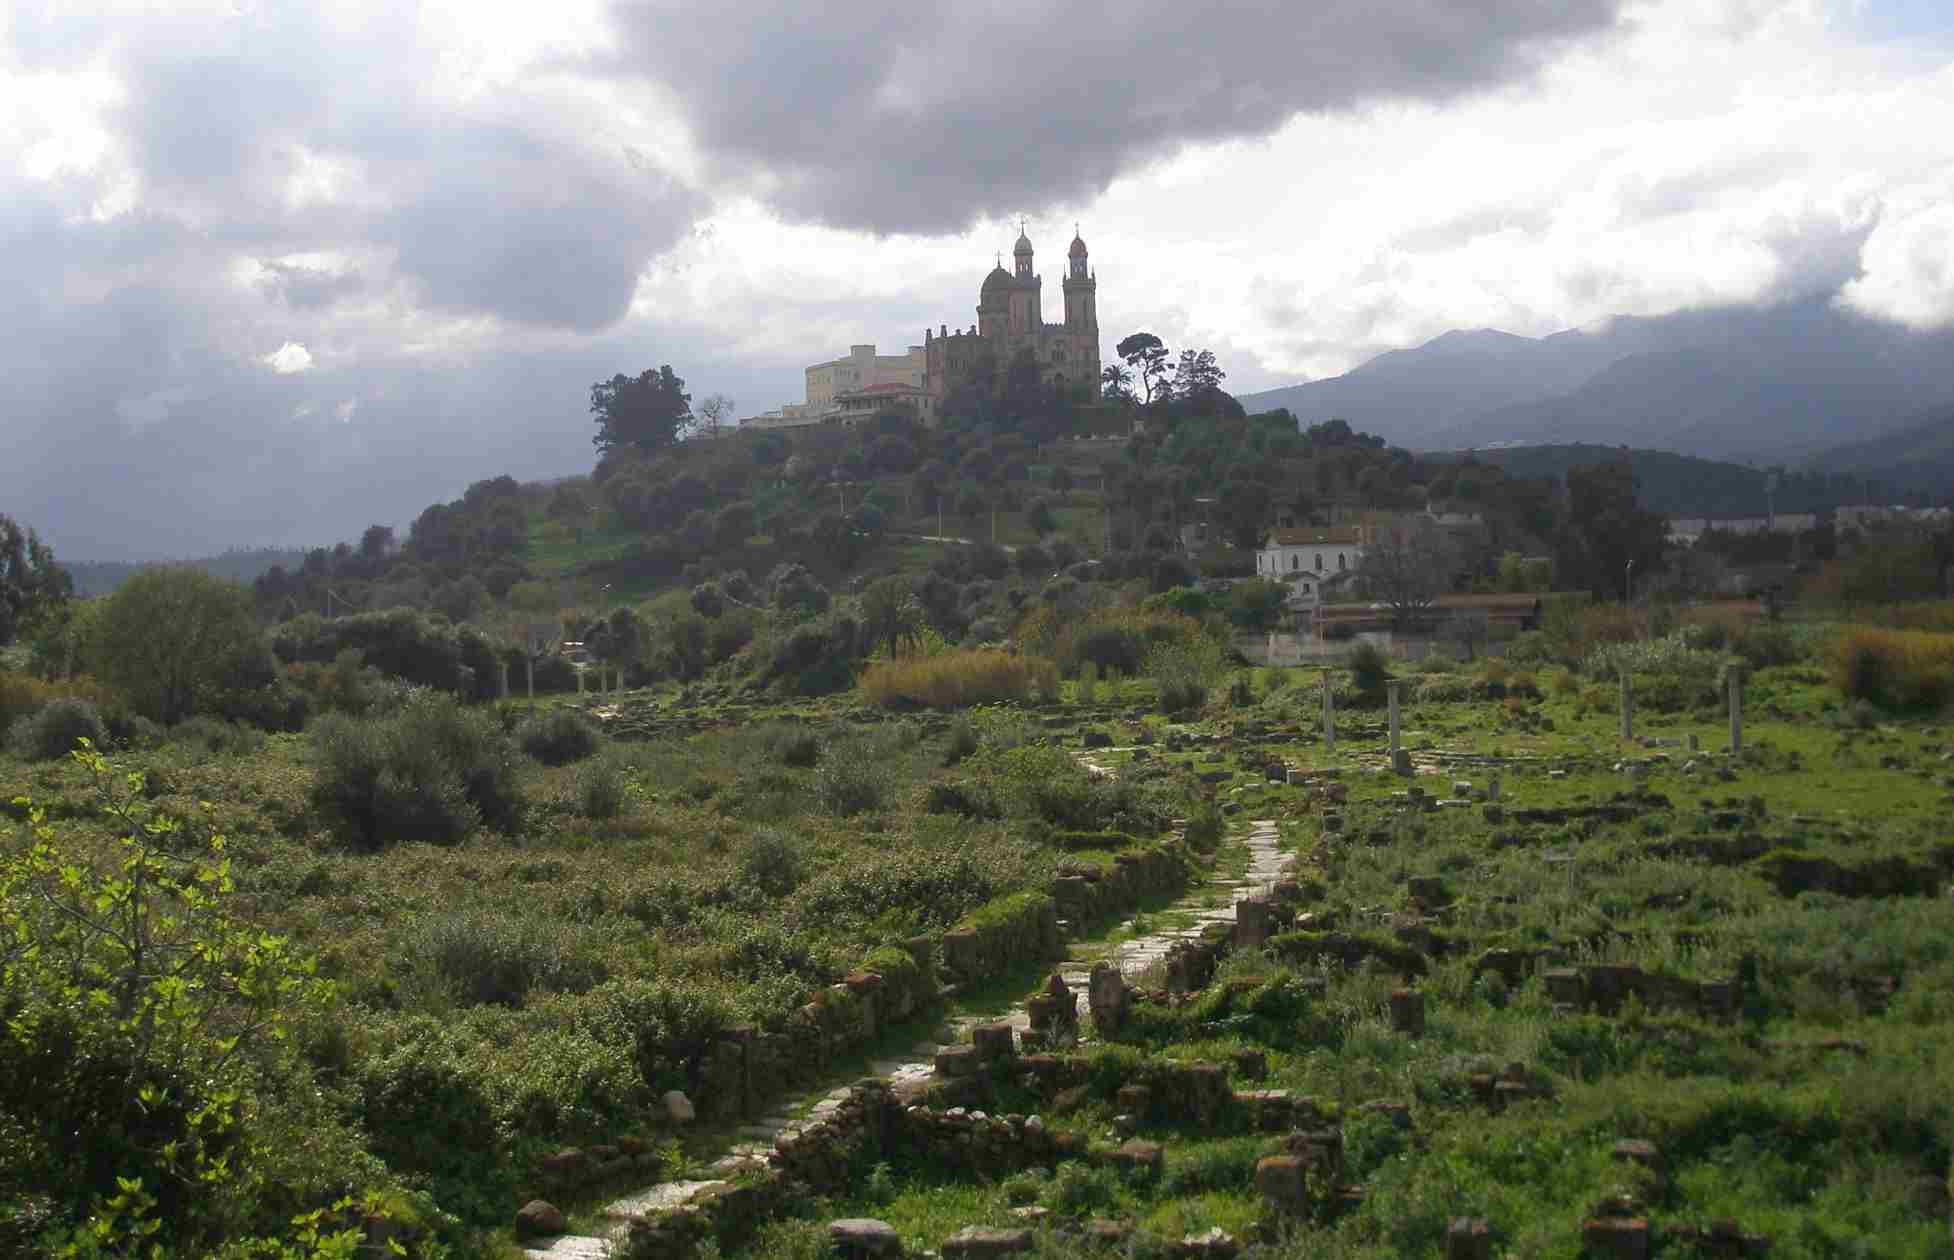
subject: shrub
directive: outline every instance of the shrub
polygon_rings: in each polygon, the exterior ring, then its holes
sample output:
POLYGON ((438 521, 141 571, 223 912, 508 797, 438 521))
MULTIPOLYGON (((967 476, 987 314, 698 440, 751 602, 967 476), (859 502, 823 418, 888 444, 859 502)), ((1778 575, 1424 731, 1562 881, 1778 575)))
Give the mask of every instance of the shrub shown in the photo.
POLYGON ((937 815, 949 814, 982 819, 995 819, 1002 816, 1002 811, 994 796, 982 785, 969 782, 934 782, 927 787, 925 798, 925 812, 937 815))
POLYGON ((261 731, 235 723, 201 715, 189 719, 168 731, 167 742, 195 749, 209 756, 239 756, 248 755, 263 748, 267 739, 261 731))
POLYGON ((1423 679, 1417 687, 1417 698, 1422 703, 1456 702, 1467 700, 1470 696, 1471 688, 1467 680, 1455 675, 1435 675, 1423 679))
POLYGON ((1390 675, 1390 662, 1384 652, 1374 643, 1366 641, 1355 645, 1346 658, 1346 666, 1351 675, 1355 690, 1365 702, 1375 704, 1382 700, 1390 675))
POLYGON ((70 698, 89 701, 104 715, 119 711, 120 707, 109 689, 85 675, 54 681, 43 680, 27 674, 0 670, 0 735, 4 735, 15 722, 29 717, 57 699, 70 698))
POLYGON ((1188 712, 1199 708, 1206 703, 1210 690, 1216 685, 1225 669, 1225 659, 1221 645, 1203 635, 1156 646, 1147 658, 1146 668, 1153 681, 1161 708, 1168 713, 1188 712))
POLYGON ((774 733, 770 741, 772 753, 782 765, 792 768, 811 768, 819 760, 820 748, 818 739, 812 732, 793 727, 783 727, 774 733))
POLYGON ((603 963, 581 955, 576 939, 563 927, 563 921, 552 917, 517 917, 491 911, 471 910, 440 914, 423 923, 413 947, 413 956, 425 958, 456 999, 463 1004, 520 1007, 531 989, 576 993, 586 992, 607 977, 603 963))
POLYGON ((317 769, 311 797, 315 806, 342 840, 369 851, 392 841, 459 842, 479 824, 512 830, 521 809, 512 750, 489 714, 464 710, 449 697, 431 694, 417 700, 396 716, 380 719, 354 719, 329 714, 315 729, 317 769))
POLYGON ((862 690, 872 702, 887 708, 906 704, 948 708, 1028 698, 1034 690, 1056 687, 1056 670, 1050 661, 987 648, 949 651, 929 657, 913 656, 872 663, 861 679, 862 690))
POLYGON ((980 744, 980 737, 976 728, 967 718, 959 716, 950 726, 946 743, 943 764, 947 767, 956 765, 977 751, 980 744))
POLYGON ((799 850, 788 835, 772 828, 759 828, 742 845, 738 857, 737 864, 741 880, 771 897, 783 897, 796 890, 804 877, 804 865, 799 850))
POLYGON ((1954 699, 1954 635, 1854 626, 1843 632, 1834 642, 1830 655, 1832 683, 1850 700, 1862 700, 1888 710, 1936 709, 1954 699))
POLYGON ((627 798, 627 785, 622 766, 613 757, 600 757, 590 761, 580 769, 577 779, 578 810, 583 816, 595 820, 615 818, 623 811, 627 798))
POLYGON ((1734 651, 1753 669, 1759 669, 1794 664, 1803 660, 1808 656, 1804 645, 1794 628, 1779 624, 1764 622, 1751 625, 1732 645, 1734 651))
POLYGON ((815 786, 817 798, 825 810, 837 816, 848 817, 880 808, 883 802, 886 786, 884 768, 873 759, 865 757, 829 756, 815 771, 815 786))
POLYGON ((525 721, 517 731, 517 742, 524 753, 547 766, 562 766, 591 756, 599 747, 601 735, 594 723, 580 711, 566 707, 558 707, 525 721))
POLYGON ((17 755, 26 760, 51 760, 65 756, 76 749, 79 740, 87 738, 98 748, 106 741, 105 727, 96 706, 87 700, 75 698, 61 698, 51 701, 16 726, 12 736, 12 742, 17 755))

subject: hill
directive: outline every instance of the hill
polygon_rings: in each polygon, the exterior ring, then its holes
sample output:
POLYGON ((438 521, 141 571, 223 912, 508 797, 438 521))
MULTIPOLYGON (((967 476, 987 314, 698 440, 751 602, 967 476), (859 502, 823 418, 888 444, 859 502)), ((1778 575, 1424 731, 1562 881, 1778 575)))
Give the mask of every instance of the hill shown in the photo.
POLYGON ((258 548, 254 549, 234 548, 220 554, 181 561, 145 563, 104 561, 62 562, 74 579, 76 593, 84 598, 109 594, 137 572, 166 563, 194 568, 238 582, 250 583, 276 566, 299 566, 306 553, 301 549, 258 548))
POLYGON ((1831 448, 1812 458, 1811 467, 1850 472, 1877 484, 1891 486, 1892 494, 1867 496, 1875 501, 1920 492, 1943 500, 1954 486, 1954 407, 1944 407, 1928 412, 1902 427, 1875 437, 1831 448))
POLYGON ((1307 424, 1333 417, 1411 447, 1468 447, 1500 442, 1604 442, 1723 459, 1775 461, 1807 458, 1838 444, 1876 436, 1931 407, 1954 405, 1954 334, 1921 335, 1838 310, 1827 300, 1811 299, 1762 308, 1725 308, 1649 318, 1625 318, 1536 339, 1488 330, 1448 334, 1412 349, 1383 354, 1342 376, 1242 397, 1250 410, 1285 407, 1307 424))
MULTIPOLYGON (((1781 471, 1775 497, 1767 492, 1768 469, 1656 450, 1637 449, 1625 451, 1637 480, 1637 500, 1645 509, 1673 516, 1762 516, 1774 506, 1777 512, 1819 512, 1852 502, 1881 501, 1895 496, 1894 485, 1836 472, 1831 464, 1799 471, 1781 471)), ((1562 478, 1571 468, 1620 459, 1624 449, 1599 444, 1575 443, 1519 446, 1424 454, 1423 458, 1432 462, 1455 460, 1494 466, 1517 479, 1562 478)))

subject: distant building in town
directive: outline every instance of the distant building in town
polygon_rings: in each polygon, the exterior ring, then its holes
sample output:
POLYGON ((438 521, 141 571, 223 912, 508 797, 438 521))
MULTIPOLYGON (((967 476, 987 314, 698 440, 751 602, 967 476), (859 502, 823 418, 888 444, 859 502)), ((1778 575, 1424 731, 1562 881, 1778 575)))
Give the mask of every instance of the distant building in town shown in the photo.
POLYGON ((896 401, 898 406, 907 406, 923 419, 924 347, 911 345, 904 355, 879 355, 875 344, 857 344, 843 357, 809 366, 804 370, 805 384, 804 401, 741 420, 742 430, 794 429, 829 423, 854 423, 879 409, 863 404, 878 398, 896 401))
POLYGON ((1299 611, 1316 608, 1332 589, 1355 580, 1369 536, 1365 527, 1355 526, 1273 529, 1255 558, 1258 577, 1286 583, 1291 589, 1284 602, 1289 609, 1299 611))

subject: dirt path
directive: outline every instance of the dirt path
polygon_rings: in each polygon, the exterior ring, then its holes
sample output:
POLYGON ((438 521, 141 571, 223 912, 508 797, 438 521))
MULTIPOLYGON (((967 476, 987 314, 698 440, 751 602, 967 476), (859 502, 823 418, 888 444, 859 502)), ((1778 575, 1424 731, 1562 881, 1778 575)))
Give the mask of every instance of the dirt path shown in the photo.
MULTIPOLYGON (((1205 924, 1234 922, 1233 901, 1270 890, 1290 858, 1278 851, 1278 831, 1273 820, 1253 820, 1245 839, 1249 860, 1243 877, 1222 876, 1196 886, 1160 915, 1192 924, 1147 934, 1121 943, 1111 955, 1130 981, 1162 961, 1177 942, 1198 939, 1205 924), (1231 904, 1223 908, 1207 904, 1215 893, 1231 894, 1231 904)), ((788 1114, 798 1106, 788 1099, 772 1113, 736 1131, 737 1139, 719 1163, 729 1165, 755 1157, 765 1158, 779 1138, 824 1120, 839 1107, 860 1074, 852 1074, 847 1082, 815 1102, 804 1116, 788 1114)), ((954 1036, 948 1043, 924 1042, 905 1055, 872 1061, 871 1073, 897 1083, 931 1077, 937 1052, 968 1041, 971 1027, 1006 1022, 1023 1033, 1031 1023, 1024 1000, 1003 1014, 951 1016, 943 1028, 954 1036)), ((670 1181, 620 1198, 603 1208, 603 1215, 617 1222, 613 1236, 620 1236, 631 1218, 681 1204, 714 1181, 670 1181)), ((532 1260, 604 1260, 610 1253, 609 1238, 584 1235, 566 1235, 523 1251, 532 1260)), ((1084 1005, 1091 962, 1067 961, 1055 969, 1084 1005)), ((1129 931, 1135 922, 1129 919, 1121 928, 1129 931)))

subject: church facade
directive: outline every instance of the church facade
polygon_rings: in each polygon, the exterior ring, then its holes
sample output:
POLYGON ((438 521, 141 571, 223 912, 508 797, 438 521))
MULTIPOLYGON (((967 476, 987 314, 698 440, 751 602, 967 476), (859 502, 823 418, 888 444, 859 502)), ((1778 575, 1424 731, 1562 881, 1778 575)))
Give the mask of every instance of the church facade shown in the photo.
POLYGON ((924 335, 923 419, 936 423, 951 391, 975 372, 988 370, 1001 376, 1020 353, 1028 353, 1050 381, 1063 383, 1094 402, 1099 398, 1101 363, 1096 307, 1096 277, 1090 267, 1087 246, 1077 233, 1070 245, 1062 288, 1065 315, 1062 323, 1045 323, 1042 310, 1042 277, 1035 272, 1033 247, 1023 229, 1013 249, 1014 271, 1007 272, 1000 263, 982 282, 973 328, 951 332, 946 325, 924 335))

